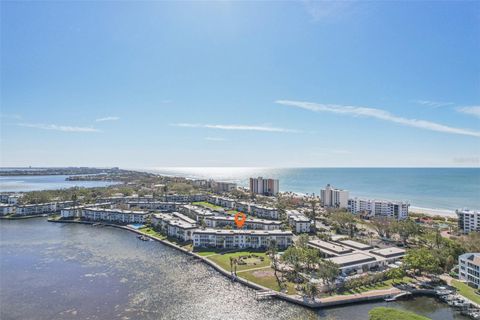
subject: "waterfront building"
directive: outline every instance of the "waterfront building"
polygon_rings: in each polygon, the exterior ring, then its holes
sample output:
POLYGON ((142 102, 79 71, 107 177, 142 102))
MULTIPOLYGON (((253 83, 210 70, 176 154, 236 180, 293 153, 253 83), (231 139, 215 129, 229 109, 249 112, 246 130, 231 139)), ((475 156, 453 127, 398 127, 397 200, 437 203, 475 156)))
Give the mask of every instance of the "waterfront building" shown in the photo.
POLYGON ((31 204, 17 206, 16 210, 16 214, 25 216, 28 215, 34 215, 49 214, 53 213, 57 211, 57 203, 53 202, 49 203, 31 204))
POLYGON ((250 192, 253 194, 257 194, 269 196, 275 196, 278 194, 279 190, 279 180, 277 179, 264 179, 261 177, 257 177, 259 178, 250 178, 250 192))
POLYGON ((250 204, 249 207, 249 213, 257 217, 268 219, 279 219, 279 217, 277 209, 270 207, 263 206, 258 204, 250 204))
POLYGON ((462 210, 457 210, 456 213, 458 217, 458 226, 460 230, 464 233, 468 233, 473 231, 480 232, 480 211, 476 211, 467 209, 460 209, 462 210))
POLYGON ((13 214, 15 213, 15 205, 11 204, 4 203, 0 203, 0 216, 3 216, 13 214))
POLYGON ((369 218, 382 216, 385 217, 393 218, 397 220, 402 220, 407 218, 409 213, 409 209, 410 203, 398 201, 377 200, 353 198, 348 200, 348 210, 353 214, 360 214, 364 217, 368 217, 369 218))
POLYGON ((237 184, 235 183, 227 182, 213 181, 212 184, 212 188, 214 192, 219 193, 231 192, 237 188, 237 184))
POLYGON ((6 193, 8 194, 0 194, 0 203, 8 204, 12 205, 16 205, 17 204, 19 199, 21 198, 22 194, 10 194, 6 193))
POLYGON ((300 233, 309 233, 311 227, 312 221, 307 217, 303 214, 296 210, 288 210, 287 212, 288 222, 289 224, 297 234, 300 233))
POLYGON ((193 205, 186 204, 188 205, 183 205, 179 207, 180 211, 184 214, 190 217, 199 222, 207 217, 215 216, 215 213, 205 208, 193 205))
POLYGON ((278 248, 286 248, 292 244, 292 231, 268 230, 270 231, 262 230, 227 230, 205 229, 198 229, 193 232, 193 247, 200 247, 225 248, 231 249, 240 248, 252 248, 254 249, 267 248, 271 240, 275 240, 278 248))
POLYGON ((480 288, 480 253, 466 253, 459 256, 459 279, 466 282, 471 286, 476 288, 480 288))
POLYGON ((404 257, 405 253, 404 249, 396 247, 391 247, 376 249, 370 245, 351 240, 339 239, 334 242, 330 241, 316 240, 312 240, 308 242, 309 246, 319 250, 322 256, 338 265, 343 274, 361 273, 376 270, 383 270, 388 268, 404 257))
POLYGON ((92 221, 102 221, 118 223, 140 223, 142 224, 146 222, 149 215, 149 213, 145 211, 128 210, 116 209, 100 208, 96 207, 90 207, 82 209, 82 218, 92 221))
POLYGON ((173 214, 163 213, 153 214, 151 219, 154 226, 160 229, 170 237, 174 237, 183 241, 188 241, 192 240, 193 231, 198 228, 196 221, 184 215, 177 212, 171 213, 173 214))
POLYGON ((61 219, 62 218, 66 218, 81 217, 82 215, 82 211, 85 206, 81 205, 80 206, 76 206, 64 208, 60 210, 61 219))
POLYGON ((239 202, 235 202, 234 207, 235 210, 242 212, 246 214, 248 214, 250 211, 250 204, 246 202, 238 201, 239 202))
MULTIPOLYGON (((263 219, 247 218, 242 228, 243 229, 266 230, 277 230, 281 228, 282 222, 281 221, 267 220, 263 219)), ((227 226, 234 228, 236 228, 235 219, 233 216, 210 216, 205 218, 205 222, 207 227, 214 228, 223 228, 227 226)))
POLYGON ((324 207, 335 208, 347 208, 348 206, 349 192, 346 190, 336 189, 327 184, 326 188, 320 190, 320 198, 324 206, 324 207))

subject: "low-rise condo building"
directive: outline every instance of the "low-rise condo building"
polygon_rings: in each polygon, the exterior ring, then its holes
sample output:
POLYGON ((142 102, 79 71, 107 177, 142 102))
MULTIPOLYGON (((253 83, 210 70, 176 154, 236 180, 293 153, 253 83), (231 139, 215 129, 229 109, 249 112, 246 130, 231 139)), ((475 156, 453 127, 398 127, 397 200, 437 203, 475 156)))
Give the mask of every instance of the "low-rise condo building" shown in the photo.
POLYGON ((172 212, 176 210, 177 206, 181 204, 173 202, 150 201, 147 202, 143 201, 128 201, 127 204, 129 209, 137 209, 155 211, 168 212, 172 212))
POLYGON ((213 196, 209 196, 207 199, 208 202, 215 205, 223 207, 228 209, 232 209, 235 208, 235 200, 228 198, 213 196))
POLYGON ((57 211, 57 205, 55 202, 51 202, 52 203, 30 204, 17 206, 16 210, 16 214, 24 216, 29 215, 34 215, 49 214, 53 213, 57 211))
POLYGON ((15 213, 15 205, 12 204, 0 203, 0 215, 3 216, 13 214, 15 213))
POLYGON ((207 218, 205 217, 210 217, 215 216, 215 213, 210 210, 206 209, 205 208, 193 205, 183 205, 179 208, 181 212, 182 213, 188 216, 197 221, 202 221, 200 220, 207 218))
POLYGON ((104 208, 92 207, 82 209, 82 218, 92 221, 102 221, 118 223, 126 224, 129 223, 145 223, 149 215, 148 211, 138 211, 132 210, 112 209, 104 208))
POLYGON ((459 279, 467 282, 471 286, 476 288, 480 288, 480 253, 466 253, 459 256, 459 279))
POLYGON ((312 221, 307 217, 303 214, 296 210, 288 210, 287 212, 288 222, 289 224, 293 229, 295 233, 309 233, 311 228, 312 221))
POLYGON ((219 193, 231 192, 237 188, 237 184, 235 183, 227 182, 213 181, 212 184, 212 188, 214 192, 219 193))
POLYGON ((409 209, 410 203, 398 201, 377 200, 353 198, 348 200, 348 210, 353 214, 360 214, 368 218, 381 216, 391 218, 398 220, 402 220, 407 218, 409 213, 409 209))
POLYGON ((276 220, 277 219, 279 219, 279 217, 277 209, 256 204, 250 204, 249 206, 250 210, 250 214, 260 218, 276 220))
POLYGON ((460 230, 464 233, 468 233, 473 231, 480 232, 480 211, 476 211, 467 209, 460 209, 462 210, 457 210, 456 213, 458 217, 458 226, 460 230))
POLYGON ((193 243, 194 247, 229 248, 227 249, 242 248, 252 248, 256 249, 263 248, 267 248, 272 240, 274 240, 279 248, 286 248, 292 244, 292 232, 288 231, 272 230, 274 231, 244 230, 227 230, 205 229, 198 229, 193 232, 193 243))
POLYGON ((64 208, 60 210, 61 219, 62 218, 67 218, 82 217, 82 212, 85 207, 86 206, 80 205, 82 206, 76 206, 64 208))
POLYGON ((193 231, 198 228, 196 224, 195 220, 191 219, 188 217, 177 212, 171 214, 165 213, 153 214, 152 219, 152 224, 160 229, 170 237, 174 237, 183 241, 188 241, 192 240, 193 231))
POLYGON ((405 254, 405 250, 397 247, 392 247, 377 249, 370 245, 351 240, 340 239, 335 241, 312 240, 307 243, 310 247, 318 249, 322 255, 332 262, 336 263, 339 267, 343 274, 361 273, 376 270, 383 270, 394 264, 399 260, 403 258, 405 254))
MULTIPOLYGON (((277 230, 281 228, 282 222, 280 221, 260 219, 251 218, 247 218, 244 223, 242 229, 265 230, 277 230)), ((205 222, 207 227, 216 228, 223 228, 227 226, 234 228, 236 228, 235 218, 232 216, 210 216, 205 218, 205 222)))
POLYGON ((19 199, 21 198, 22 194, 10 194, 6 193, 8 194, 0 194, 0 203, 9 204, 13 205, 17 204, 19 199))
POLYGON ((343 190, 334 188, 328 184, 325 188, 320 190, 320 198, 324 206, 330 208, 347 208, 348 206, 349 193, 347 190, 343 190))

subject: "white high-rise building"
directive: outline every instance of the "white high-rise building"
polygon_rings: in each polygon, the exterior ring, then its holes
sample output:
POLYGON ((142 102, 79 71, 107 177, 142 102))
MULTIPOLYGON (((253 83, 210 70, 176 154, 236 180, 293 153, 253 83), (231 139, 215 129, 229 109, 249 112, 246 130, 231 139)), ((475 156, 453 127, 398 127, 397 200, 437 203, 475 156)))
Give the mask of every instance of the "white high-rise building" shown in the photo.
POLYGON ((325 207, 338 208, 348 208, 349 191, 347 190, 336 189, 327 184, 326 188, 320 190, 320 197, 322 202, 325 207))
POLYGON ((459 279, 467 282, 474 287, 479 288, 480 286, 480 253, 466 253, 459 256, 459 269, 458 276, 459 274, 459 279))
POLYGON ((258 194, 270 196, 274 196, 278 194, 279 190, 279 180, 277 179, 264 179, 261 177, 257 177, 259 178, 250 178, 250 192, 254 194, 258 194))
POLYGON ((365 213, 368 217, 383 216, 393 218, 399 220, 406 219, 408 216, 408 212, 410 204, 406 202, 394 201, 364 199, 354 198, 348 200, 348 210, 353 214, 365 213))
POLYGON ((458 217, 458 225, 459 229, 463 231, 464 233, 468 233, 474 231, 480 232, 480 212, 478 211, 471 210, 467 209, 463 209, 461 210, 457 210, 456 213, 458 217))

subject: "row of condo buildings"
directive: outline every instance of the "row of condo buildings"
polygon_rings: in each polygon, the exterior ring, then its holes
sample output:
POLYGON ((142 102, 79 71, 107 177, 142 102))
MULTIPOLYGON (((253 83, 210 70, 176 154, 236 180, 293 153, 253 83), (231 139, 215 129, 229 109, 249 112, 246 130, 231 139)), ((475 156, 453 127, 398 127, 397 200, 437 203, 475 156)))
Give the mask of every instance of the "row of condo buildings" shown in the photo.
POLYGON ((378 200, 354 198, 349 198, 349 191, 347 190, 338 189, 334 188, 328 184, 325 188, 320 190, 320 199, 325 207, 333 208, 346 209, 353 214, 360 215, 365 218, 369 218, 381 216, 391 218, 398 220, 406 219, 408 215, 410 203, 399 201, 378 200))
POLYGON ((397 247, 380 248, 374 248, 373 246, 351 240, 340 239, 334 241, 312 240, 308 242, 309 246, 320 251, 320 254, 328 260, 338 265, 343 275, 346 275, 371 271, 379 271, 384 270, 390 267, 398 267, 400 263, 398 261, 403 258, 405 254, 405 250, 397 247))
POLYGON ((59 212, 62 209, 71 206, 73 203, 73 201, 60 201, 56 202, 43 203, 35 204, 31 204, 21 205, 1 203, 0 206, 0 216, 11 215, 26 216, 37 215, 50 214, 59 212))

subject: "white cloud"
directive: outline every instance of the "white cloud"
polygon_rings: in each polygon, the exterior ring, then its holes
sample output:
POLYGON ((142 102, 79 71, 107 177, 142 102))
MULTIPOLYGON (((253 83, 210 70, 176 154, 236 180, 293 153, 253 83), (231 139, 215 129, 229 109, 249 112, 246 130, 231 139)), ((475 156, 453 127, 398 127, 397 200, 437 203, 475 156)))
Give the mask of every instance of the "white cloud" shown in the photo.
POLYGON ((220 142, 221 141, 226 141, 228 140, 224 138, 214 137, 205 137, 205 140, 212 141, 220 142))
POLYGON ((425 106, 436 108, 445 106, 449 106, 455 104, 452 102, 443 102, 439 101, 423 100, 414 100, 414 102, 425 106))
POLYGON ((352 106, 347 106, 332 104, 322 104, 298 101, 279 100, 275 102, 287 106, 291 106, 317 112, 328 112, 338 114, 362 117, 368 117, 388 121, 407 126, 428 130, 453 134, 465 135, 469 136, 480 137, 480 131, 478 131, 467 129, 452 127, 430 121, 406 118, 394 115, 387 111, 375 108, 352 106))
POLYGON ((119 117, 113 116, 107 116, 109 117, 99 118, 94 121, 98 122, 111 121, 116 121, 120 119, 119 117))
POLYGON ((480 118, 480 106, 469 106, 467 107, 460 107, 456 109, 459 112, 474 116, 480 118))
POLYGON ((37 124, 25 123, 21 123, 17 125, 19 126, 39 129, 46 130, 50 130, 66 132, 101 132, 98 129, 90 127, 77 127, 60 125, 50 124, 37 124))
POLYGON ((181 123, 176 124, 172 124, 172 126, 182 127, 197 128, 205 128, 212 129, 229 130, 252 131, 275 132, 296 133, 300 132, 296 130, 277 127, 265 126, 239 125, 233 125, 211 124, 203 124, 181 123))

